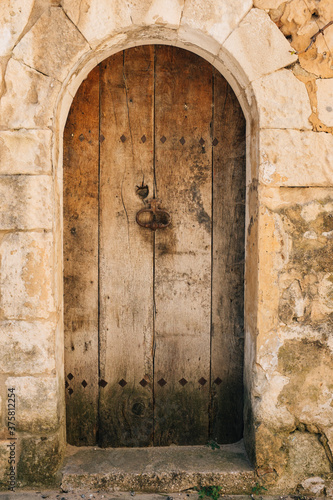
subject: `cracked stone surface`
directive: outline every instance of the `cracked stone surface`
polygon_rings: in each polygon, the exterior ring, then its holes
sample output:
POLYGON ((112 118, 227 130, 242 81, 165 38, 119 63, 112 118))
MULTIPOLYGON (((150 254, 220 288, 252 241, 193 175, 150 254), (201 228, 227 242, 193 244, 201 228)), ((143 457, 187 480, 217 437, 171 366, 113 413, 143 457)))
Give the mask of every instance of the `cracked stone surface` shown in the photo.
POLYGON ((62 472, 62 487, 66 490, 71 490, 83 486, 115 491, 120 490, 176 492, 202 485, 214 484, 221 486, 221 493, 249 493, 254 483, 254 474, 246 456, 243 441, 232 445, 224 445, 219 449, 213 450, 205 446, 160 447, 127 449, 123 448, 116 449, 80 448, 68 447, 69 454, 62 472))
MULTIPOLYGON (((19 490, 15 493, 9 494, 0 492, 0 500, 9 500, 12 498, 16 500, 39 500, 41 499, 56 500, 131 500, 129 499, 138 500, 198 500, 198 492, 191 491, 178 493, 142 493, 137 493, 133 491, 108 493, 97 491, 92 492, 82 489, 71 492, 65 492, 62 490, 43 490, 39 491, 23 490, 19 490)), ((271 496, 259 494, 261 495, 223 495, 219 498, 223 500, 295 500, 295 496, 283 495, 277 495, 271 496)), ((327 500, 327 496, 316 496, 316 500, 327 500)), ((312 487, 312 491, 308 490, 310 494, 314 492, 312 487)), ((307 500, 311 500, 310 496, 307 500)))

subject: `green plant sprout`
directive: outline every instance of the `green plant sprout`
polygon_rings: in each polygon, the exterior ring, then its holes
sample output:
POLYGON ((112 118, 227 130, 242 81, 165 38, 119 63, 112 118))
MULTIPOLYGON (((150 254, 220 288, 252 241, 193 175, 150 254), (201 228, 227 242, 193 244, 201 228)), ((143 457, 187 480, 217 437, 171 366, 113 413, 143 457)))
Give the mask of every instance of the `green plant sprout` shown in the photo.
POLYGON ((214 440, 210 440, 210 442, 209 440, 206 446, 211 448, 212 450, 219 449, 220 449, 220 445, 215 441, 214 440))
POLYGON ((263 486, 259 484, 261 483, 256 482, 255 486, 253 487, 252 488, 252 494, 256 494, 255 495, 262 493, 264 491, 268 491, 266 490, 268 489, 263 486))
POLYGON ((198 492, 198 499, 210 498, 213 500, 218 500, 220 496, 220 492, 222 488, 221 486, 205 486, 200 488, 195 488, 198 492))

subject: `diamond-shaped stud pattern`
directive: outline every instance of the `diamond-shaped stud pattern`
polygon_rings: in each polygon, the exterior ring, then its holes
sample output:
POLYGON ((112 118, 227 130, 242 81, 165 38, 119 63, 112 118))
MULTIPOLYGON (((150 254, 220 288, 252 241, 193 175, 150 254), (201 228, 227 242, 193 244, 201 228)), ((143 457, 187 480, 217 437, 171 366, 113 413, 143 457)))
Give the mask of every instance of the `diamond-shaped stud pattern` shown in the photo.
POLYGON ((69 386, 68 382, 66 380, 65 382, 65 388, 68 388, 69 386))
POLYGON ((179 142, 183 145, 184 145, 186 141, 185 141, 184 137, 182 137, 179 142))
POLYGON ((70 381, 71 380, 75 377, 70 373, 67 375, 67 377, 70 381))
POLYGON ((120 140, 124 143, 126 140, 126 138, 123 134, 120 138, 120 140))
POLYGON ((88 384, 84 379, 81 383, 81 385, 85 388, 88 384))
POLYGON ((127 382, 123 379, 122 379, 118 382, 121 387, 125 387, 127 384, 127 382))
POLYGON ((162 378, 158 381, 158 384, 162 387, 168 383, 162 378))
POLYGON ((142 143, 145 143, 146 141, 146 137, 144 134, 141 138, 142 143))
POLYGON ((199 142, 202 147, 205 143, 205 140, 201 137, 201 140, 200 138, 199 142))
POLYGON ((104 380, 102 378, 99 382, 99 386, 103 388, 105 388, 107 384, 108 383, 104 380))
POLYGON ((212 146, 215 146, 220 142, 215 138, 212 144, 214 145, 212 146))
POLYGON ((148 384, 148 382, 144 379, 142 379, 139 383, 142 387, 146 387, 148 384))
POLYGON ((218 377, 214 380, 214 384, 219 385, 222 383, 222 379, 221 381, 220 377, 218 377))
POLYGON ((207 382, 207 380, 203 377, 201 378, 200 378, 198 382, 199 382, 200 385, 204 386, 207 382))
POLYGON ((74 391, 72 390, 74 389, 70 388, 68 390, 69 395, 72 395, 74 391))
POLYGON ((165 135, 164 137, 163 135, 160 140, 163 144, 165 143, 166 139, 165 135))
POLYGON ((188 382, 185 378, 181 378, 183 379, 179 380, 180 385, 182 385, 184 387, 188 382))

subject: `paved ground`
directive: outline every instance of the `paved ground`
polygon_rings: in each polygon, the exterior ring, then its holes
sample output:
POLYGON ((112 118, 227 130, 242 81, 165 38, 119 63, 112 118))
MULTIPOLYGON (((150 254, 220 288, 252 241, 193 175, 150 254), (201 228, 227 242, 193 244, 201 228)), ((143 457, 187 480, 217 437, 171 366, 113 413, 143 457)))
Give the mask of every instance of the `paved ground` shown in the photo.
MULTIPOLYGON (((213 450, 208 446, 125 449, 103 449, 91 447, 76 448, 68 446, 67 457, 61 471, 62 481, 62 489, 45 490, 18 490, 14 492, 0 492, 0 500, 38 500, 42 499, 55 500, 199 500, 199 493, 193 489, 196 484, 204 484, 202 480, 207 479, 206 484, 222 484, 220 500, 311 500, 311 497, 291 495, 279 496, 255 495, 228 495, 227 491, 249 492, 255 483, 254 472, 247 459, 243 443, 239 442, 232 445, 225 445, 213 450), (110 486, 128 492, 112 492, 110 486), (135 491, 149 490, 161 493, 140 493, 135 491), (181 491, 181 493, 172 492, 172 490, 181 491), (146 483, 141 483, 144 476, 146 483), (151 487, 156 481, 155 489, 151 487)), ((209 500, 213 497, 204 497, 209 500)), ((320 500, 319 496, 314 500, 320 500)))
MULTIPOLYGON (((197 500, 199 496, 197 492, 191 492, 164 494, 137 494, 134 492, 115 493, 83 491, 64 492, 60 490, 33 490, 23 490, 12 493, 0 492, 0 500, 38 500, 42 499, 55 500, 197 500)), ((251 496, 245 495, 222 495, 219 500, 314 500, 312 497, 294 496, 267 496, 255 495, 251 496)), ((316 497, 315 500, 329 500, 327 497, 316 497)))

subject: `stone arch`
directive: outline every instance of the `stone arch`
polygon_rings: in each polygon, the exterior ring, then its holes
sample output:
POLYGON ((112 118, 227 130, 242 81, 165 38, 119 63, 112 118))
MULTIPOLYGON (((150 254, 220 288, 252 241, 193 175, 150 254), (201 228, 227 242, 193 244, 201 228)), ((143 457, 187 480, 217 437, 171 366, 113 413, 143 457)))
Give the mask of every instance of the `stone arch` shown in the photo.
MULTIPOLYGON (((78 87, 91 69, 111 54, 136 45, 157 43, 174 45, 195 52, 216 67, 231 85, 240 102, 247 121, 247 184, 248 188, 246 298, 246 358, 245 362, 246 398, 246 444, 251 459, 255 464, 262 445, 252 425, 260 410, 255 404, 256 391, 263 395, 270 383, 258 388, 258 351, 263 359, 268 351, 264 346, 267 332, 273 328, 277 297, 274 291, 267 291, 275 282, 260 265, 260 258, 266 250, 258 235, 264 219, 258 187, 328 186, 329 170, 323 165, 312 175, 307 170, 305 180, 301 170, 289 167, 289 154, 296 148, 305 148, 309 152, 315 140, 308 121, 311 111, 304 85, 286 68, 298 58, 289 52, 289 43, 264 11, 252 7, 252 0, 236 4, 231 0, 216 0, 208 4, 202 0, 174 1, 166 0, 142 2, 135 6, 116 0, 111 1, 87 0, 78 3, 73 0, 63 0, 62 6, 48 7, 32 25, 26 24, 27 30, 7 57, 0 106, 2 121, 1 137, 7 146, 8 165, 1 166, 1 174, 8 175, 19 174, 26 184, 24 189, 13 179, 13 209, 2 220, 2 228, 9 232, 5 243, 7 253, 16 245, 38 247, 39 257, 34 260, 41 275, 32 274, 31 280, 43 282, 28 292, 33 295, 29 308, 24 306, 28 286, 22 278, 18 285, 19 295, 14 307, 10 290, 5 284, 2 301, 5 318, 14 321, 48 321, 47 327, 38 326, 53 339, 52 362, 44 366, 45 388, 51 381, 54 387, 54 400, 46 414, 39 417, 59 450, 48 470, 42 468, 44 481, 54 471, 63 451, 64 422, 63 381, 62 285, 61 198, 62 135, 70 105, 78 87), (9 167, 17 149, 24 144, 29 158, 9 167), (287 152, 282 161, 277 162, 275 157, 280 143, 287 152), (37 193, 34 202, 24 193, 30 189, 37 193)), ((25 449, 34 449, 37 462, 43 463, 48 450, 34 445, 39 435, 36 426, 29 424, 23 431, 30 433, 25 449)), ((23 482, 34 481, 27 471, 22 474, 23 482)), ((16 266, 19 275, 26 262, 23 258, 16 266)), ((272 257, 273 266, 282 251, 281 247, 272 257)), ((322 146, 328 148, 327 138, 321 137, 322 146)), ((261 459, 263 465, 270 463, 270 458, 261 459)), ((269 412, 259 418, 269 421, 269 412)), ((31 422, 38 421, 30 414, 31 422)), ((24 381, 18 367, 17 374, 24 381)), ((25 457, 23 444, 22 462, 25 457)), ((31 366, 31 375, 36 374, 31 366)))
MULTIPOLYGON (((54 138, 53 151, 54 166, 59 173, 58 184, 56 191, 60 195, 62 188, 61 176, 62 168, 62 147, 63 131, 71 104, 77 90, 90 71, 101 61, 118 52, 135 46, 155 43, 160 44, 173 45, 196 53, 212 64, 226 79, 233 89, 240 103, 247 121, 248 130, 247 139, 252 138, 252 150, 257 148, 258 137, 256 124, 258 120, 258 114, 256 101, 251 89, 251 85, 245 73, 236 61, 232 62, 239 72, 247 90, 248 96, 228 66, 233 67, 229 61, 230 56, 226 50, 219 58, 207 49, 190 41, 194 34, 199 43, 201 35, 204 40, 203 46, 207 47, 210 43, 215 47, 215 41, 202 34, 193 31, 187 40, 178 41, 173 39, 173 32, 169 28, 161 27, 157 30, 154 26, 136 30, 131 29, 115 36, 103 43, 103 48, 96 53, 89 51, 85 54, 77 68, 72 69, 61 89, 56 106, 57 133, 54 138)), ((248 140, 247 151, 247 183, 252 184, 251 178, 257 179, 257 171, 258 165, 254 162, 248 149, 251 144, 248 140)), ((250 367, 253 361, 248 355, 245 363, 250 367)), ((63 339, 63 332, 61 329, 59 341, 62 345, 63 339)), ((249 454, 251 454, 252 444, 249 440, 249 454)), ((60 230, 58 234, 62 234, 62 226, 59 222, 60 230)), ((252 308, 252 298, 248 306, 252 308)), ((255 260, 256 251, 252 257, 255 260)), ((249 212, 246 217, 249 221, 249 212)), ((256 201, 252 205, 256 207, 256 201)), ((253 294, 250 290, 248 295, 253 294)), ((250 351, 255 352, 254 348, 250 351)))

